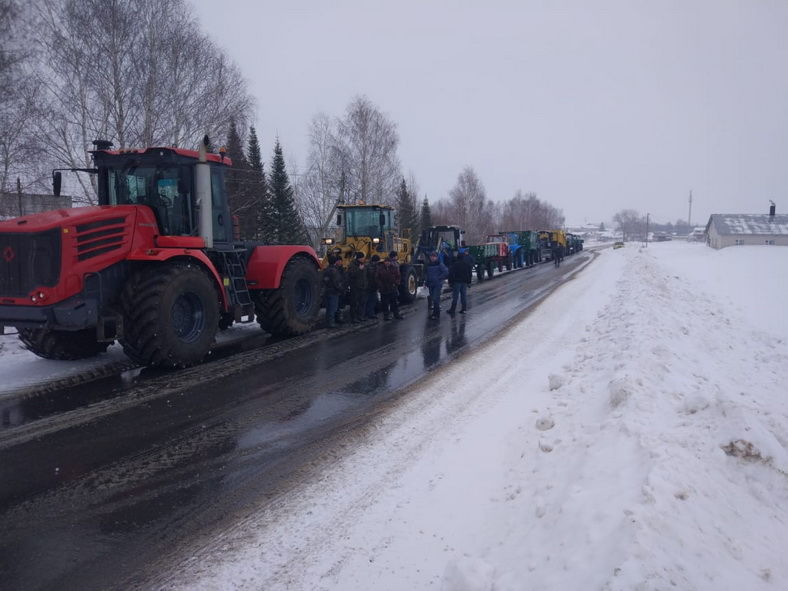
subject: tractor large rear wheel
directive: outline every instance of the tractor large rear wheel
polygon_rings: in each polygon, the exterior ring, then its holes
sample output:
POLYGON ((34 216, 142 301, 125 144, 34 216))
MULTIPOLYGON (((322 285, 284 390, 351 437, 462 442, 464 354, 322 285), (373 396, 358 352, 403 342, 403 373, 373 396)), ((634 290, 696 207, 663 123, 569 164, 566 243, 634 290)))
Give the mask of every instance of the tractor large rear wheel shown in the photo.
POLYGON ((264 330, 276 336, 295 336, 308 332, 316 323, 320 308, 320 285, 318 271, 311 261, 301 257, 297 257, 290 260, 286 266, 278 289, 262 290, 256 293, 255 302, 255 309, 258 321, 264 330))
POLYGON ((76 331, 69 331, 38 329, 19 329, 19 338, 28 350, 45 359, 60 360, 78 360, 95 356, 106 351, 110 342, 96 342, 96 330, 92 328, 76 331))
POLYGON ((151 266, 133 276, 124 288, 121 299, 124 321, 124 337, 120 340, 125 352, 132 360, 143 365, 157 367, 187 367, 201 362, 209 352, 218 329, 219 317, 218 295, 210 277, 200 267, 184 264, 160 266, 151 266))

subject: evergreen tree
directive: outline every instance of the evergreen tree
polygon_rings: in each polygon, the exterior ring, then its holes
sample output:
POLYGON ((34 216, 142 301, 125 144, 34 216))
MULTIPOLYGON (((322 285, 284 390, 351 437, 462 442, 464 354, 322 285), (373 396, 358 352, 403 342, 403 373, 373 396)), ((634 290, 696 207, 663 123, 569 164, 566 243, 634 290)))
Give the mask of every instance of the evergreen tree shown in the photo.
POLYGON ((399 189, 397 193, 397 207, 400 235, 413 241, 419 234, 418 219, 416 208, 415 196, 411 195, 408 188, 404 177, 401 181, 399 189))
POLYGON ((242 233, 256 240, 269 241, 269 230, 271 215, 271 201, 259 143, 255 128, 251 125, 247 147, 247 158, 251 170, 249 190, 253 201, 253 205, 249 215, 245 217, 241 224, 242 233))
MULTIPOLYGON (((238 133, 235 122, 231 121, 227 139, 227 156, 232 160, 232 167, 226 172, 225 181, 228 202, 231 216, 238 218, 242 231, 248 227, 246 221, 250 213, 250 205, 249 184, 250 168, 244 153, 242 139, 238 133)), ((244 233, 240 238, 251 238, 251 236, 244 233)))
POLYGON ((271 219, 272 223, 269 234, 270 241, 275 244, 308 244, 308 238, 301 218, 296 208, 293 189, 286 171, 285 163, 280 143, 277 138, 274 150, 270 180, 270 190, 272 211, 271 219))
POLYGON ((428 199, 426 195, 425 196, 422 205, 420 215, 420 226, 421 232, 433 225, 431 215, 431 211, 428 199))

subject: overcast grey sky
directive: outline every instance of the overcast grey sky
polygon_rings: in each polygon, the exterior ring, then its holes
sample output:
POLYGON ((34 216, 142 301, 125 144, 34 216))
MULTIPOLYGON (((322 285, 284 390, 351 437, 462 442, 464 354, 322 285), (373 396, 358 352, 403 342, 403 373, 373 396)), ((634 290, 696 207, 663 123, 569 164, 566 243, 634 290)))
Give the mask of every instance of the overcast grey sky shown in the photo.
POLYGON ((406 176, 411 171, 432 202, 446 196, 465 165, 474 167, 492 200, 508 200, 517 189, 531 192, 564 211, 568 224, 605 221, 622 208, 633 208, 661 222, 687 218, 689 190, 693 190, 692 223, 704 224, 711 212, 767 212, 770 198, 782 212, 788 211, 788 0, 541 0, 464 2, 401 0, 383 3, 372 0, 307 1, 192 0, 203 26, 240 66, 258 103, 256 125, 267 155, 277 133, 287 154, 303 166, 308 150, 307 127, 317 111, 340 117, 353 96, 365 94, 397 124, 401 141, 399 153, 406 176))

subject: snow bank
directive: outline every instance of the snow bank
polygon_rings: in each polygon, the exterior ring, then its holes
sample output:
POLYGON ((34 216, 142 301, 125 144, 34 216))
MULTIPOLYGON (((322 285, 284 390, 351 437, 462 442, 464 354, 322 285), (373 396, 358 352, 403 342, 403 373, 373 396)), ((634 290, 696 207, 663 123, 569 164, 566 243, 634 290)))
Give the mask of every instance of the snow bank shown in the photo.
POLYGON ((427 589, 462 590, 667 589, 788 589, 788 526, 788 412, 784 384, 788 382, 788 327, 782 302, 788 263, 785 248, 743 247, 719 251, 681 242, 605 251, 593 265, 546 300, 535 313, 488 346, 435 374, 410 394, 397 410, 378 420, 344 447, 348 451, 294 493, 263 506, 182 561, 164 589, 427 589))

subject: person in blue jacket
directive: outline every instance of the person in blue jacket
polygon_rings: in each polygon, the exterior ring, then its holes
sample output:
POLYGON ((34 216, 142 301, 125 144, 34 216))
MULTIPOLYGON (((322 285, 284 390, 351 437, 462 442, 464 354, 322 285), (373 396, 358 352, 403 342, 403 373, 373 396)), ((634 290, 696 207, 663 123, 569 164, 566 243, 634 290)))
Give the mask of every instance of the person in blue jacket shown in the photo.
POLYGON ((437 253, 430 253, 429 262, 426 271, 425 283, 429 290, 429 299, 431 311, 431 318, 436 319, 440 319, 440 299, 443 283, 448 276, 448 268, 443 263, 439 261, 437 253))

